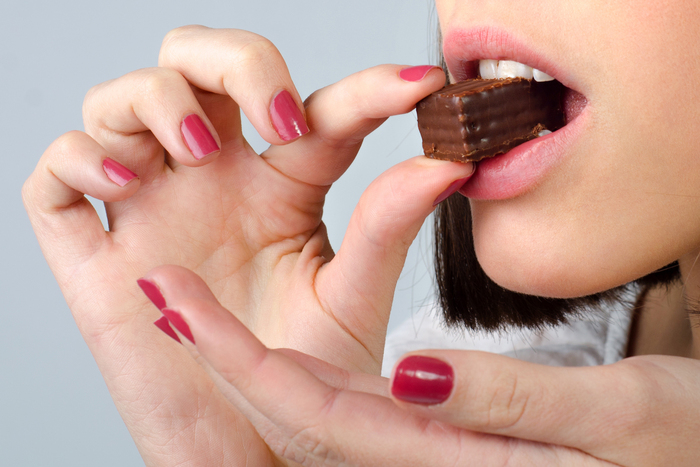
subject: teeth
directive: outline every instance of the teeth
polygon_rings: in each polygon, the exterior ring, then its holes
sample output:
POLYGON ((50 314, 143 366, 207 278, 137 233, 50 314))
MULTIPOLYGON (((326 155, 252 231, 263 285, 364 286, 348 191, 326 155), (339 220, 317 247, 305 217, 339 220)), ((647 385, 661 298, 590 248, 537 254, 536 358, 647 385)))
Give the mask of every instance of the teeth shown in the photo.
POLYGON ((498 79, 507 78, 522 77, 528 79, 532 79, 533 75, 533 68, 515 61, 502 60, 498 62, 497 75, 498 79))
POLYGON ((495 79, 497 76, 498 60, 480 60, 479 65, 480 74, 481 78, 486 79, 495 79))
POLYGON ((546 130, 546 129, 541 131, 536 135, 539 137, 545 136, 552 133, 550 130, 546 130))
POLYGON ((541 71, 515 61, 485 59, 479 61, 479 67, 480 77, 484 79, 497 79, 520 77, 528 79, 534 79, 539 82, 550 81, 554 80, 553 77, 541 71))
POLYGON ((554 80, 555 79, 551 76, 547 74, 536 69, 533 69, 533 76, 535 81, 541 82, 550 81, 554 80))

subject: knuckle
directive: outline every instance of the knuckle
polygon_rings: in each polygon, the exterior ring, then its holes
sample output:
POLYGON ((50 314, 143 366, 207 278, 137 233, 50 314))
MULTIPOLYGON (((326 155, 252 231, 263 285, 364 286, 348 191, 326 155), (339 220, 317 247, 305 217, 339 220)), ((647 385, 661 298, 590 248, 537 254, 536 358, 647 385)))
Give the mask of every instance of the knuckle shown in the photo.
POLYGON ((323 426, 316 425, 301 430, 291 436, 283 451, 283 456, 305 465, 310 463, 314 465, 324 465, 328 464, 335 465, 343 465, 346 461, 344 456, 337 447, 337 444, 333 438, 323 426))
POLYGON ((78 152, 85 135, 83 132, 77 130, 73 130, 62 135, 53 142, 45 152, 43 157, 50 160, 51 159, 59 158, 67 154, 72 154, 78 152))
POLYGON ((269 40, 261 36, 251 33, 236 53, 236 60, 240 65, 249 66, 270 66, 270 64, 281 57, 280 53, 274 44, 269 40))
POLYGON ((34 183, 33 178, 34 180, 34 175, 32 174, 24 182, 22 187, 21 194, 24 205, 28 208, 33 205, 33 197, 35 190, 33 189, 34 183))
POLYGON ((83 118, 86 123, 90 121, 93 109, 97 108, 97 103, 102 90, 114 80, 110 80, 99 84, 92 87, 88 90, 85 96, 83 101, 82 110, 83 118))
POLYGON ((488 409, 488 417, 489 425, 493 428, 500 429, 509 428, 516 425, 522 418, 528 404, 528 394, 520 389, 518 377, 516 374, 506 374, 499 376, 496 385, 496 389, 490 401, 488 409))
POLYGON ((23 201, 26 207, 32 206, 34 202, 42 197, 42 180, 47 173, 51 173, 51 167, 64 163, 63 158, 67 155, 74 154, 80 151, 81 145, 85 137, 85 133, 75 130, 73 130, 62 135, 50 144, 42 156, 34 171, 23 184, 21 193, 23 201))
POLYGON ((617 376, 614 381, 614 391, 618 393, 620 400, 626 401, 621 406, 616 418, 616 424, 627 432, 644 431, 652 420, 659 420, 665 413, 657 413, 661 407, 668 407, 667 404, 660 403, 665 397, 665 391, 654 376, 658 373, 654 365, 642 359, 631 358, 622 361, 617 369, 617 376))
POLYGON ((496 431, 511 428, 517 425, 523 417, 529 405, 531 396, 529 392, 524 390, 517 373, 506 370, 497 372, 489 371, 490 379, 483 387, 489 393, 473 395, 473 400, 482 401, 473 411, 474 423, 478 429, 486 431, 496 431))
POLYGON ((200 25, 186 25, 171 30, 165 35, 162 41, 159 56, 159 63, 169 58, 173 48, 177 46, 178 42, 184 38, 207 28, 200 25))
POLYGON ((147 98, 161 100, 173 90, 185 84, 184 77, 174 70, 167 68, 158 67, 141 70, 138 74, 142 75, 140 80, 139 87, 140 92, 147 98))

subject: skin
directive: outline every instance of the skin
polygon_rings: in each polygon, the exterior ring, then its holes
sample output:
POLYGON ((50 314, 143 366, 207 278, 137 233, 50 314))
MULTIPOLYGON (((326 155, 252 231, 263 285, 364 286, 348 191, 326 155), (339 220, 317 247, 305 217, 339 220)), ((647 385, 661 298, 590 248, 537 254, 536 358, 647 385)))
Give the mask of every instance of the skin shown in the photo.
MULTIPOLYGON (((679 357, 637 357, 604 367, 570 369, 549 368, 487 354, 447 351, 420 352, 447 363, 455 370, 455 387, 446 402, 426 408, 391 398, 391 382, 378 376, 391 299, 408 247, 436 200, 453 181, 471 176, 471 166, 412 158, 381 175, 362 196, 339 252, 331 251, 321 219, 324 194, 352 161, 363 138, 390 115, 409 111, 419 99, 440 87, 445 75, 435 69, 419 82, 404 82, 398 75, 403 66, 388 65, 364 71, 312 94, 303 108, 311 133, 286 144, 270 124, 267 107, 279 89, 287 89, 301 109, 301 102, 278 51, 264 38, 240 31, 188 27, 171 32, 164 40, 158 68, 137 71, 91 89, 84 104, 86 133, 70 132, 49 147, 23 189, 25 204, 43 250, 122 415, 147 465, 409 465, 444 466, 446 460, 458 465, 691 465, 697 457, 699 362, 679 357), (135 284, 140 276, 154 284, 191 330, 196 345, 181 335, 182 347, 151 325, 160 315, 135 284), (180 136, 180 121, 192 112, 200 115, 222 150, 195 160, 180 136), (258 132, 273 145, 261 155, 253 154, 240 132, 239 109, 246 113, 258 132), (140 176, 122 187, 112 182, 101 168, 104 157, 114 158, 140 176), (84 193, 106 201, 111 232, 105 232, 84 193)), ((595 289, 691 253, 693 242, 681 215, 695 215, 688 197, 672 197, 673 209, 654 196, 636 199, 641 180, 650 175, 654 189, 690 190, 678 173, 693 176, 689 153, 678 152, 686 164, 658 167, 648 154, 635 170, 613 159, 595 156, 588 167, 574 154, 535 189, 520 198, 482 207, 478 215, 480 233, 506 223, 551 221, 587 201, 617 239, 627 232, 630 247, 614 245, 631 271, 592 275, 594 260, 581 261, 592 224, 574 221, 569 228, 571 253, 553 243, 563 265, 579 267, 578 289, 595 289), (650 214, 675 219, 674 242, 653 246, 649 238, 666 227, 650 214), (545 197, 568 182, 574 191, 545 209, 545 197), (649 260, 624 256, 634 246, 649 246, 649 260), (621 217, 638 228, 628 231, 608 220, 621 217), (618 165, 622 174, 610 169, 600 173, 604 164, 618 165)), ((582 77, 596 126, 608 135, 626 108, 603 86, 582 77)), ((499 279, 530 287, 545 287, 547 276, 526 282, 522 273, 532 270, 530 252, 505 235, 516 268, 499 279)), ((452 2, 438 2, 442 26, 471 17, 452 2)), ((500 258, 481 240, 478 253, 497 278, 500 258)), ((613 242, 600 232, 592 236, 594 252, 613 242)), ((587 136, 579 143, 590 151, 609 147, 587 136)), ((484 4, 469 14, 496 14, 494 4, 484 4)), ((651 124, 639 115, 631 134, 651 124)), ((602 50, 607 37, 601 36, 594 45, 602 50)), ((511 16, 509 28, 523 27, 511 16)), ((668 33, 659 25, 655 38, 668 33)))
MULTIPOLYGON (((588 100, 585 129, 557 166, 535 188, 521 196, 496 202, 472 200, 475 246, 480 263, 490 277, 508 289, 530 294, 557 297, 577 297, 619 286, 677 260, 683 265, 684 293, 666 293, 663 302, 648 307, 643 319, 658 322, 668 320, 683 321, 684 349, 674 352, 685 356, 698 355, 697 331, 691 346, 687 339, 692 334, 685 304, 699 299, 695 266, 700 246, 700 190, 700 167, 694 130, 700 118, 700 91, 688 77, 700 73, 700 48, 692 45, 700 30, 700 8, 696 2, 682 0, 667 2, 604 1, 566 2, 511 2, 507 9, 499 2, 436 1, 444 37, 458 30, 490 25, 508 32, 552 61, 588 100)), ((668 332, 667 340, 677 339, 678 333, 668 332)))

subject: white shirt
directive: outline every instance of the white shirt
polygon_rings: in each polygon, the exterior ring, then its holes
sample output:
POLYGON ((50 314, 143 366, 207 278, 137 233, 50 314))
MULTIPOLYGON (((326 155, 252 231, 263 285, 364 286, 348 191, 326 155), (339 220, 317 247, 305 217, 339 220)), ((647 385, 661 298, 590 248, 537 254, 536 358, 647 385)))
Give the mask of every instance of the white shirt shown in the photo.
POLYGON ((389 377, 396 362, 407 352, 425 349, 443 349, 476 350, 496 353, 531 362, 555 366, 585 366, 609 364, 623 359, 626 355, 633 310, 632 304, 638 292, 638 288, 631 286, 621 302, 586 311, 580 319, 572 319, 570 324, 553 327, 538 331, 526 330, 515 330, 509 333, 477 333, 470 331, 448 330, 435 305, 421 308, 413 316, 402 323, 387 336, 382 371, 383 376, 389 377))

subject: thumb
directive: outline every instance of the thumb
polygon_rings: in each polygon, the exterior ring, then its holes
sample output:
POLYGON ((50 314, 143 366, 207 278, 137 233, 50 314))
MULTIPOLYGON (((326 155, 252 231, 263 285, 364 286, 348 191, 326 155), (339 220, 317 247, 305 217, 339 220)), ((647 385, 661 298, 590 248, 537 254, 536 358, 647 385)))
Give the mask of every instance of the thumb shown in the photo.
POLYGON ((431 351, 407 355, 394 368, 391 383, 392 397, 397 404, 411 413, 471 430, 575 448, 599 458, 621 465, 688 465, 688 446, 694 444, 700 426, 697 421, 700 417, 695 390, 700 382, 700 364, 692 360, 673 357, 639 357, 627 359, 613 365, 575 368, 544 366, 487 353, 466 351, 431 351), (667 432, 673 426, 673 436, 667 432))
POLYGON ((363 194, 352 216, 342 244, 333 260, 320 270, 316 282, 316 289, 326 308, 332 310, 334 316, 354 336, 360 340, 369 333, 377 338, 375 343, 362 342, 372 352, 380 357, 395 287, 404 264, 409 247, 417 235, 425 219, 441 201, 461 188, 473 172, 474 166, 469 164, 431 160, 422 155, 396 165, 376 179, 363 194))

